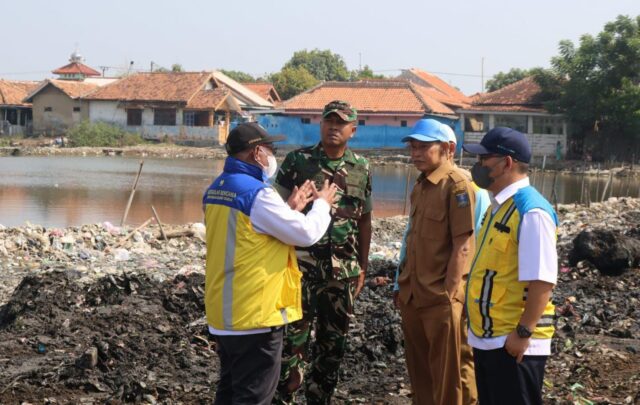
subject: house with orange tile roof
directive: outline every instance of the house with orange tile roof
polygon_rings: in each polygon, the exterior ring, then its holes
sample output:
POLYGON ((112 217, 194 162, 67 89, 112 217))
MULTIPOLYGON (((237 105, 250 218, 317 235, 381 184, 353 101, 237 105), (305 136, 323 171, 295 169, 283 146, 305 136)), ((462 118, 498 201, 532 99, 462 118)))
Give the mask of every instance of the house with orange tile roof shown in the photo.
POLYGON ((27 133, 27 129, 31 127, 32 119, 32 104, 24 101, 25 97, 38 86, 38 82, 32 81, 22 81, 6 80, 0 79, 0 135, 21 135, 27 133))
POLYGON ((479 142, 484 134, 489 130, 495 127, 502 126, 510 127, 526 134, 532 147, 533 154, 537 156, 550 155, 555 156, 558 141, 566 151, 567 141, 567 121, 563 115, 553 114, 547 111, 541 98, 541 89, 533 77, 528 77, 492 92, 474 95, 469 105, 456 110, 460 117, 461 130, 464 134, 464 142, 469 143, 479 142))
POLYGON ((68 129, 88 118, 88 106, 83 97, 100 86, 98 84, 75 80, 47 79, 39 83, 37 87, 24 98, 24 102, 32 103, 33 119, 33 134, 59 135, 64 134, 68 129))
POLYGON ((133 74, 108 85, 96 89, 82 98, 89 104, 88 117, 91 122, 101 121, 120 126, 131 132, 137 132, 147 139, 160 139, 166 136, 183 139, 211 141, 217 143, 225 143, 232 117, 242 111, 240 104, 232 94, 231 90, 216 79, 213 72, 150 72, 133 74))
POLYGON ((288 137, 287 143, 304 145, 316 142, 319 134, 319 126, 324 106, 332 100, 346 100, 358 111, 358 128, 356 137, 351 141, 353 147, 369 148, 386 147, 404 147, 400 139, 408 133, 417 120, 426 117, 434 118, 453 127, 458 119, 453 108, 433 97, 433 91, 429 88, 401 79, 377 79, 352 82, 325 82, 294 97, 281 103, 278 108, 279 114, 262 115, 257 120, 271 133, 285 133, 288 137))
POLYGON ((416 121, 427 115, 456 119, 456 114, 453 109, 432 97, 428 89, 405 80, 366 80, 354 82, 325 82, 282 103, 281 107, 286 115, 299 117, 311 123, 319 123, 324 105, 333 100, 346 100, 358 111, 359 126, 384 125, 400 127, 412 126, 416 121))
POLYGON ((429 95, 433 98, 453 109, 461 108, 470 104, 471 99, 465 95, 459 90, 446 82, 437 76, 425 71, 415 68, 403 70, 397 78, 407 80, 426 89, 429 95))
POLYGON ((259 95, 263 98, 275 105, 276 104, 282 101, 278 93, 272 83, 264 82, 247 82, 242 84, 246 87, 259 95))
POLYGON ((58 78, 45 80, 36 84, 23 98, 24 103, 32 104, 32 113, 33 119, 32 134, 60 135, 65 133, 70 128, 82 121, 88 119, 88 106, 83 97, 92 91, 100 87, 114 82, 118 79, 101 77, 99 72, 84 64, 82 56, 76 50, 71 56, 68 64, 52 71, 58 78))

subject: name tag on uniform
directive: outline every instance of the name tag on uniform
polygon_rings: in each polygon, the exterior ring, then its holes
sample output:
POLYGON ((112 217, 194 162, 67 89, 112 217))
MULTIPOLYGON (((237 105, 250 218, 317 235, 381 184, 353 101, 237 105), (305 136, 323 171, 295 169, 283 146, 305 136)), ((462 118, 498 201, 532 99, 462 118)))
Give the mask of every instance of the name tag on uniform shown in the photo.
POLYGON ((456 201, 459 208, 461 208, 469 206, 470 202, 470 201, 468 193, 464 192, 463 193, 459 193, 455 194, 456 201))

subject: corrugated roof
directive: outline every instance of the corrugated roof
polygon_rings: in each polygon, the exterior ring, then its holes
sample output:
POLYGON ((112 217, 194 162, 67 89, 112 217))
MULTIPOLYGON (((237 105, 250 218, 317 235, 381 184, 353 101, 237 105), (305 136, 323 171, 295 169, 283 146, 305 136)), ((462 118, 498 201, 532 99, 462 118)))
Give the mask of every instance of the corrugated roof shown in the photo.
POLYGON ((454 111, 431 97, 426 90, 405 80, 367 80, 355 82, 325 82, 309 90, 282 103, 281 107, 288 112, 320 112, 326 104, 333 100, 346 100, 361 113, 388 113, 422 114, 426 113, 448 115, 454 115, 454 111))
POLYGON ((445 104, 449 104, 455 106, 462 106, 470 104, 470 99, 460 91, 439 78, 439 77, 425 71, 416 68, 412 68, 406 71, 410 76, 404 75, 403 77, 408 78, 412 75, 419 79, 417 84, 422 84, 426 87, 434 89, 432 97, 445 104), (421 81, 425 83, 420 83, 421 81))
POLYGON ((0 105, 7 106, 12 106, 29 107, 32 105, 23 101, 29 93, 35 90, 38 86, 40 82, 30 81, 17 81, 0 79, 0 105))
POLYGON ((58 75, 68 74, 82 74, 86 76, 100 76, 100 73, 90 67, 79 62, 72 62, 51 72, 58 75))
POLYGON ((263 97, 244 85, 232 79, 219 71, 214 71, 213 75, 218 82, 228 87, 236 99, 247 107, 254 107, 266 109, 273 108, 273 104, 263 97))

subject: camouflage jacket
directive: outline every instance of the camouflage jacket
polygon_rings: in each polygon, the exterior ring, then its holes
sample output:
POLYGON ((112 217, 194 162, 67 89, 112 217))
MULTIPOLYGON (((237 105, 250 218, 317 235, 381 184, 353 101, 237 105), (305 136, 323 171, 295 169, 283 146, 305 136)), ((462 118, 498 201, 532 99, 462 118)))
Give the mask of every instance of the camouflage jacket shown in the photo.
MULTIPOLYGON (((306 277, 320 279, 343 279, 357 276, 361 270, 358 260, 358 237, 359 233, 358 222, 362 215, 372 211, 371 195, 371 175, 368 160, 347 149, 344 155, 337 164, 328 158, 321 145, 302 148, 288 153, 277 175, 274 187, 286 201, 294 186, 299 186, 309 179, 314 181, 319 190, 326 179, 338 186, 339 200, 333 204, 331 211, 332 221, 327 232, 316 244, 308 248, 298 248, 299 265, 306 277), (331 169, 332 163, 335 169, 331 169)), ((302 212, 309 212, 310 206, 302 212)))

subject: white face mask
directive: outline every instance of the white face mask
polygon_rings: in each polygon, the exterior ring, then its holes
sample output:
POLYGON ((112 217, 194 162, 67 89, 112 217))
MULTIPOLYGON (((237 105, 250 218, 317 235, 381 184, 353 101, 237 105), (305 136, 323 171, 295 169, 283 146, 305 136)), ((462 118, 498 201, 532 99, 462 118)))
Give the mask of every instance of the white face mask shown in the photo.
POLYGON ((277 162, 275 156, 272 155, 267 153, 261 148, 262 152, 266 154, 268 162, 268 166, 267 167, 263 167, 263 172, 267 178, 271 178, 272 177, 276 174, 277 170, 277 162))

